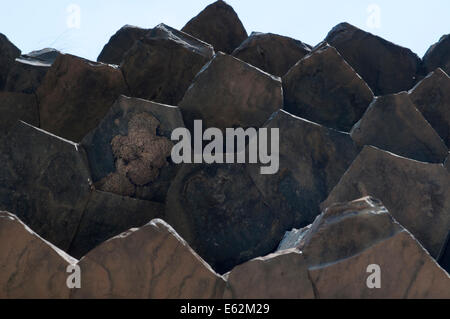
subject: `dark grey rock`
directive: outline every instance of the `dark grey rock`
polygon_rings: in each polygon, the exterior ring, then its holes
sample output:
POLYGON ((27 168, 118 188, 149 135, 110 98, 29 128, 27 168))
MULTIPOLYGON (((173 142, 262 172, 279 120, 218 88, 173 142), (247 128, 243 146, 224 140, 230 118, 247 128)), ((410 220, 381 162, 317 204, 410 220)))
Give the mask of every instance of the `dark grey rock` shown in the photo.
POLYGON ((36 96, 33 94, 29 94, 10 92, 0 92, 0 136, 4 136, 16 125, 19 120, 22 120, 34 126, 39 126, 39 114, 36 96))
POLYGON ((439 41, 430 47, 424 56, 423 59, 425 65, 428 73, 433 71, 439 67, 443 69, 447 74, 450 74, 450 33, 441 37, 439 41))
POLYGON ((7 77, 9 73, 10 69, 14 63, 15 59, 20 56, 21 52, 17 47, 12 44, 6 36, 0 33, 0 90, 3 90, 6 84, 7 77))

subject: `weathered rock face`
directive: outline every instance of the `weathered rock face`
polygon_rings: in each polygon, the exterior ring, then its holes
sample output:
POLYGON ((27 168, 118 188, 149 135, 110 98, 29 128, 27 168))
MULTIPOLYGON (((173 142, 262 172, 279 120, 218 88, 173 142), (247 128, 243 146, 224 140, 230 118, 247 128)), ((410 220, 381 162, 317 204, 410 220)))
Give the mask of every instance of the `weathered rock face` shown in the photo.
POLYGON ((432 256, 437 257, 450 227, 450 217, 447 212, 450 206, 450 173, 440 164, 429 164, 399 157, 393 154, 371 147, 365 147, 342 178, 321 207, 327 207, 335 203, 344 202, 351 199, 369 195, 380 199, 398 221, 416 237, 432 256))
POLYGON ((139 99, 120 96, 108 113, 96 129, 91 132, 83 139, 82 144, 87 152, 93 180, 98 189, 116 194, 161 202, 165 201, 167 191, 177 171, 177 166, 173 164, 170 158, 172 147, 171 134, 174 129, 184 127, 183 121, 180 110, 176 107, 160 104, 139 99))
POLYGON ((2 164, 0 168, 0 209, 12 212, 42 237, 64 250, 68 249, 79 223, 84 208, 87 202, 90 191, 90 176, 84 151, 76 144, 59 138, 20 121, 3 140, 0 146, 0 159, 2 164))
POLYGON ((104 47, 96 61, 111 64, 120 65, 126 52, 133 46, 135 42, 143 37, 149 30, 129 25, 125 25, 112 36, 109 41, 104 47))
POLYGON ((220 298, 223 294, 225 281, 212 270, 187 244, 169 225, 160 220, 156 220, 138 229, 132 229, 104 243, 85 256, 79 263, 83 276, 82 288, 73 292, 73 298, 96 298, 179 299, 220 298))
POLYGON ((183 113, 186 126, 192 130, 194 120, 201 119, 205 128, 216 127, 221 129, 237 127, 261 127, 272 114, 283 107, 282 87, 280 78, 272 76, 252 66, 224 53, 219 52, 207 66, 198 74, 179 105, 183 113))
POLYGON ((127 93, 127 88, 120 70, 111 66, 88 61, 74 56, 61 54, 55 61, 45 77, 37 92, 39 102, 41 127, 49 132, 76 142, 80 141, 86 134, 97 126, 119 95, 127 93))
POLYGON ((438 259, 437 259, 442 268, 446 270, 449 274, 450 272, 450 230, 444 243, 444 244, 441 249, 438 259))
POLYGON ((253 32, 239 47, 235 49, 232 55, 237 58, 263 70, 271 74, 282 77, 288 72, 290 68, 311 51, 310 47, 302 42, 288 37, 270 33, 265 33, 253 32))
POLYGON ((28 54, 23 55, 16 59, 9 72, 6 83, 5 90, 10 92, 35 93, 42 82, 47 72, 50 68, 54 61, 59 55, 59 51, 52 49, 42 49, 44 50, 34 51, 28 54))
POLYGON ((424 117, 431 125, 441 137, 448 147, 450 147, 450 78, 442 69, 438 68, 423 80, 409 92, 411 99, 424 117))
POLYGON ((14 215, 6 212, 0 212, 0 270, 0 299, 63 299, 69 297, 69 290, 66 284, 66 279, 69 274, 66 272, 67 266, 75 264, 77 261, 41 238, 31 230, 14 215))
POLYGON ((283 88, 285 104, 285 109, 292 114, 305 118, 334 129, 349 132, 353 126, 362 116, 373 99, 373 93, 369 87, 333 47, 325 45, 316 49, 309 55, 297 63, 283 78, 283 88))
POLYGON ((22 120, 32 125, 39 126, 39 116, 37 103, 35 95, 29 94, 6 92, 0 92, 0 136, 4 136, 16 125, 19 120, 22 120))
POLYGON ((363 117, 354 127, 351 132, 351 136, 359 146, 370 145, 392 152, 398 155, 424 162, 439 163, 443 163, 448 153, 448 148, 437 133, 431 126, 412 102, 407 92, 403 92, 398 94, 385 96, 376 98, 367 110, 363 117))
POLYGON ((229 299, 233 298, 238 299, 314 299, 314 294, 313 287, 308 277, 308 269, 303 255, 300 251, 294 250, 286 250, 264 257, 255 259, 234 268, 227 276, 227 288, 223 297, 229 299))
POLYGON ((363 31, 347 23, 342 23, 333 28, 327 36, 325 40, 332 46, 336 48, 343 57, 367 83, 371 88, 376 96, 397 93, 401 91, 408 90, 416 84, 418 79, 423 72, 420 58, 410 50, 396 45, 379 37, 363 31))
POLYGON ((247 33, 243 25, 235 11, 225 1, 219 0, 208 6, 197 16, 192 19, 183 27, 182 31, 187 33, 214 46, 215 50, 224 52, 230 54, 247 38, 247 33))
POLYGON ((177 105, 182 98, 195 76, 200 70, 211 58, 214 54, 214 50, 210 45, 196 39, 185 33, 178 31, 163 24, 161 24, 148 32, 144 37, 139 40, 129 49, 125 55, 121 66, 128 85, 133 96, 161 103, 173 105, 177 105))
POLYGON ((169 190, 166 205, 166 219, 194 249, 201 256, 219 273, 225 273, 235 266, 250 259, 269 253, 275 249, 282 233, 282 219, 287 217, 283 211, 277 212, 270 209, 246 172, 244 165, 234 164, 220 164, 206 165, 184 164, 178 173, 169 190))
MULTIPOLYGON (((281 229, 286 230, 305 226, 311 223, 320 212, 319 205, 327 196, 358 154, 358 150, 348 134, 329 129, 319 125, 294 116, 284 111, 280 111, 272 117, 266 125, 270 132, 272 128, 279 128, 279 171, 273 175, 260 175, 260 165, 247 165, 249 173, 263 197, 264 201, 268 203, 277 215, 283 216, 281 223, 281 229)), ((280 233, 279 239, 283 236, 280 233)))
POLYGON ((447 168, 447 169, 450 173, 450 156, 448 157, 447 158, 444 164, 444 167, 447 168))
POLYGON ((437 43, 430 47, 423 58, 424 63, 426 68, 428 72, 432 72, 439 67, 443 69, 447 74, 450 74, 450 34, 441 37, 441 39, 437 43))
POLYGON ((0 90, 3 90, 6 84, 7 77, 11 67, 14 63, 15 59, 20 56, 21 52, 19 49, 12 44, 6 36, 0 33, 0 90))
POLYGON ((94 191, 91 196, 85 209, 76 234, 69 248, 68 253, 76 258, 80 258, 99 245, 109 239, 135 227, 140 227, 148 223, 153 219, 162 217, 164 210, 164 205, 158 203, 130 198, 108 193, 98 191, 94 191))

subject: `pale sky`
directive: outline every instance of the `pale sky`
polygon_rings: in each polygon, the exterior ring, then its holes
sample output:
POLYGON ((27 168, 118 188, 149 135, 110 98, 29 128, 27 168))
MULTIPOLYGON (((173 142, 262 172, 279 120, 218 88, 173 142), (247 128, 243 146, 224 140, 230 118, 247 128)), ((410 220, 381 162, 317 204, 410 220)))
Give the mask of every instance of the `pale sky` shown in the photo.
MULTIPOLYGON (((241 19, 249 34, 254 31, 275 33, 292 37, 312 45, 316 44, 325 38, 330 29, 338 23, 346 21, 395 43, 409 48, 422 57, 426 50, 443 35, 450 33, 450 1, 446 0, 343 0, 339 1, 333 0, 228 0, 241 19)), ((42 0, 38 1, 24 0, 2 1, 0 12, 0 32, 4 34, 25 53, 46 47, 53 47, 64 52, 95 60, 103 47, 112 35, 125 24, 135 25, 146 28, 151 28, 162 22, 179 29, 207 5, 214 1, 208 0, 86 0, 42 0), (79 9, 80 15, 75 14, 79 9)))

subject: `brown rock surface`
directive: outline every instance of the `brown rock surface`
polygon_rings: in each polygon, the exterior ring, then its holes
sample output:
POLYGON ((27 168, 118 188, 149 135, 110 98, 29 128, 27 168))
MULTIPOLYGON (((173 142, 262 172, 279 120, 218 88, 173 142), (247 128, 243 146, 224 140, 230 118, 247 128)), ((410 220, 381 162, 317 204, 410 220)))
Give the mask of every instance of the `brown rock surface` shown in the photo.
POLYGON ((104 243, 85 256, 79 263, 83 276, 83 283, 81 289, 74 291, 72 297, 77 298, 100 298, 173 299, 188 299, 221 298, 225 284, 223 278, 217 275, 188 245, 169 225, 160 220, 153 220, 152 222, 138 229, 132 229, 104 243))
POLYGON ((272 76, 250 65, 224 53, 219 52, 202 70, 196 77, 193 83, 187 91, 183 99, 179 104, 183 114, 186 126, 192 130, 194 120, 201 119, 205 128, 216 127, 221 129, 237 127, 261 127, 269 118, 275 112, 282 108, 283 102, 281 82, 280 78, 272 76))
POLYGON ((6 36, 0 33, 0 90, 3 90, 6 84, 7 77, 11 67, 14 63, 15 59, 20 56, 21 52, 19 49, 12 44, 6 36))
POLYGON ((450 217, 447 212, 450 206, 450 173, 440 164, 429 164, 415 161, 397 156, 393 154, 371 147, 365 147, 332 191, 327 199, 320 207, 324 208, 333 204, 368 195, 373 196, 381 200, 396 220, 412 233, 425 248, 429 251, 432 256, 437 257, 450 227, 450 217))
POLYGON ((424 63, 428 72, 432 72, 439 67, 443 69, 447 74, 450 74, 450 34, 441 37, 439 41, 430 47, 426 53, 423 58, 424 63))
POLYGON ((160 25, 152 29, 142 38, 134 43, 124 56, 121 67, 128 85, 133 96, 146 99, 152 101, 173 105, 177 105, 182 98, 195 76, 214 54, 214 50, 210 45, 192 37, 185 33, 174 29, 161 23, 160 25))
POLYGON ((213 45, 216 51, 221 51, 230 54, 247 38, 247 33, 243 25, 238 16, 232 7, 228 5, 225 1, 219 0, 208 6, 198 15, 192 19, 183 27, 182 31, 213 45))
POLYGON ((341 23, 331 30, 325 39, 331 46, 335 47, 342 56, 368 84, 376 96, 397 93, 401 91, 408 90, 415 85, 423 72, 420 58, 410 50, 396 45, 379 37, 363 31, 347 23, 341 23))
POLYGON ((317 49, 296 64, 283 78, 283 88, 285 103, 285 109, 290 113, 340 131, 349 132, 355 123, 361 118, 373 99, 373 94, 370 88, 334 48, 325 44, 317 49))
POLYGON ((288 72, 290 68, 311 51, 310 47, 300 41, 287 37, 270 33, 265 33, 253 32, 239 47, 235 49, 232 55, 237 58, 254 66, 259 68, 264 71, 274 75, 282 77, 288 72))
POLYGON ((367 110, 363 117, 353 128, 351 132, 351 136, 359 146, 372 145, 396 154, 402 156, 424 162, 439 163, 443 163, 448 153, 448 148, 439 136, 415 106, 406 92, 380 97, 375 99, 367 110))
POLYGON ((39 126, 39 114, 36 97, 34 94, 30 94, 7 92, 0 92, 0 136, 4 136, 16 125, 19 120, 22 120, 32 125, 39 126))
POLYGON ((413 88, 409 93, 411 99, 421 113, 441 137, 448 147, 450 147, 450 78, 442 69, 438 68, 413 88))
POLYGON ((0 299, 64 299, 69 297, 69 290, 66 284, 66 280, 69 275, 66 271, 67 266, 75 264, 77 261, 41 238, 30 229, 14 215, 6 212, 0 212, 0 299))
POLYGON ((85 60, 74 56, 61 54, 55 61, 45 77, 37 92, 40 111, 41 127, 50 132, 67 139, 78 142, 91 130, 95 128, 120 94, 127 92, 127 88, 121 72, 118 68, 85 60))

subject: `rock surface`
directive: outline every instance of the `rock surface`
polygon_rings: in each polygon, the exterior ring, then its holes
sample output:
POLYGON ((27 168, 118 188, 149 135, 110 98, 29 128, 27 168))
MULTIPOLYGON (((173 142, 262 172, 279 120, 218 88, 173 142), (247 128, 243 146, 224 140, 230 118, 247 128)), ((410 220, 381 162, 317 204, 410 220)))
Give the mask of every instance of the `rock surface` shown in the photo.
POLYGON ((198 15, 192 19, 183 27, 182 31, 192 35, 197 38, 213 45, 216 51, 221 51, 230 54, 247 38, 247 33, 243 25, 235 11, 225 1, 219 0, 208 6, 198 15))
POLYGON ((219 52, 198 74, 179 105, 183 114, 186 126, 192 130, 194 120, 203 120, 203 128, 216 127, 222 129, 237 127, 261 127, 269 118, 275 112, 282 108, 283 104, 282 88, 280 78, 272 76, 252 66, 224 53, 219 52))
POLYGON ((99 245, 109 239, 135 227, 140 227, 148 223, 153 219, 162 217, 164 210, 164 205, 158 203, 130 198, 99 191, 94 191, 91 195, 84 211, 76 234, 69 248, 68 253, 73 257, 80 258, 99 245))
POLYGON ((0 92, 0 137, 5 135, 16 125, 19 120, 22 120, 34 126, 39 126, 39 113, 37 103, 36 96, 32 94, 17 93, 9 92, 0 92))
POLYGON ((64 138, 77 142, 81 140, 87 133, 96 127, 120 94, 126 94, 128 90, 120 70, 114 67, 89 61, 71 55, 61 54, 55 61, 45 77, 37 92, 40 111, 41 128, 64 138))
POLYGON ((412 88, 417 82, 423 72, 423 68, 420 58, 410 50, 396 45, 379 37, 363 31, 347 23, 341 23, 331 30, 325 39, 331 46, 335 47, 344 58, 368 84, 376 96, 397 93, 412 88))
POLYGON ((69 297, 69 290, 66 284, 66 279, 69 274, 66 272, 67 266, 75 264, 77 261, 41 238, 30 229, 14 215, 6 212, 0 212, 0 299, 64 299, 69 297))
POLYGON ((365 147, 321 206, 323 208, 330 206, 334 203, 338 203, 368 195, 373 196, 381 200, 396 220, 409 230, 430 253, 433 257, 437 257, 450 227, 450 217, 447 212, 450 208, 450 173, 440 164, 427 164, 400 157, 373 147, 365 147))
POLYGON ((161 24, 148 32, 144 37, 134 43, 124 56, 121 67, 128 85, 129 85, 132 96, 170 105, 177 105, 182 98, 195 76, 214 54, 214 50, 210 45, 193 38, 189 35, 162 24, 161 24))
POLYGON ((222 298, 225 281, 212 270, 187 244, 169 225, 160 220, 153 220, 152 222, 138 229, 132 229, 104 243, 92 251, 78 263, 83 273, 83 283, 81 288, 73 292, 72 297, 84 299, 89 298, 100 298, 167 299, 185 299, 222 298))
POLYGON ((370 145, 392 152, 398 155, 424 162, 439 163, 443 163, 448 153, 448 148, 439 136, 415 106, 406 92, 380 97, 375 99, 367 110, 363 117, 354 127, 351 132, 351 136, 359 146, 370 145))
POLYGON ((285 109, 290 113, 340 131, 349 132, 355 123, 361 118, 373 99, 373 92, 361 78, 333 47, 325 45, 316 49, 310 54, 296 64, 283 78, 283 88, 285 104, 285 109))
POLYGON ((84 151, 76 144, 62 139, 24 123, 20 121, 3 140, 0 146, 0 159, 2 164, 0 168, 0 209, 12 212, 37 233, 45 239, 62 249, 67 250, 74 236, 90 193, 90 176, 84 151))
POLYGON ((439 41, 429 48, 429 49, 426 53, 423 58, 424 63, 428 72, 432 72, 439 67, 443 69, 447 74, 450 74, 450 34, 441 37, 439 41))
POLYGON ((450 147, 450 77, 439 68, 430 74, 409 92, 411 99, 421 113, 441 137, 448 147, 450 147))
POLYGON ((253 32, 239 47, 235 49, 232 55, 237 58, 273 75, 282 77, 288 72, 290 68, 311 51, 310 47, 302 42, 288 37, 270 33, 265 33, 253 32))
POLYGON ((135 42, 145 36, 148 31, 149 30, 129 25, 125 25, 112 36, 107 44, 105 45, 96 61, 111 64, 120 65, 126 52, 133 46, 135 42))
POLYGON ((11 67, 14 63, 15 59, 20 56, 21 52, 17 47, 12 44, 6 36, 0 33, 0 90, 3 90, 6 84, 7 77, 11 67))
POLYGON ((139 99, 120 96, 100 124, 82 140, 82 144, 87 152, 92 175, 93 181, 99 189, 121 195, 164 202, 171 180, 176 176, 177 168, 172 162, 170 158, 172 147, 171 134, 174 129, 184 127, 183 121, 180 110, 176 107, 160 104, 139 99))

